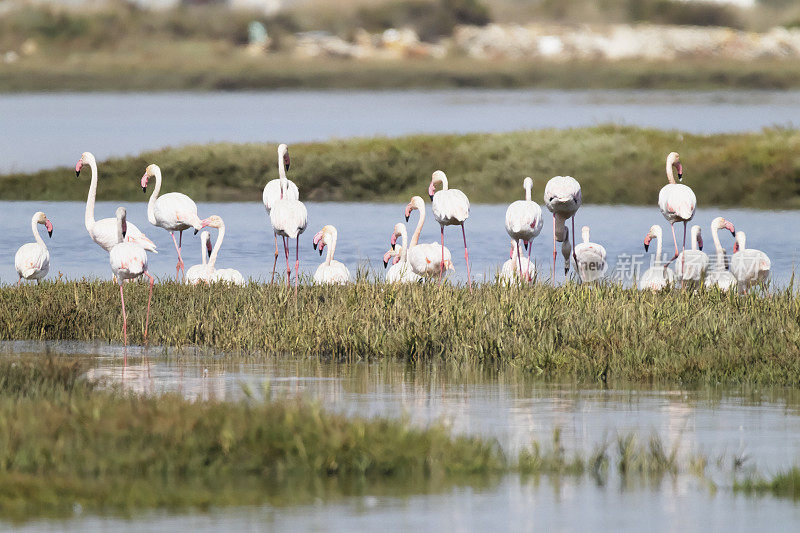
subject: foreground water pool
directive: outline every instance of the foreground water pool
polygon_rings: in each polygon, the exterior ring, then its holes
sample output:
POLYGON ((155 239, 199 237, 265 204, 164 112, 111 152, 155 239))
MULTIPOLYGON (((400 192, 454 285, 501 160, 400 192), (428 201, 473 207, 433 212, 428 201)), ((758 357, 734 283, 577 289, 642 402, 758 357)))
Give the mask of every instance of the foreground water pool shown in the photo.
MULTIPOLYGON (((11 283, 18 280, 13 263, 13 252, 24 243, 31 242, 30 218, 37 209, 45 211, 55 227, 52 239, 44 237, 51 254, 49 279, 58 279, 60 273, 73 280, 85 277, 111 279, 107 253, 92 241, 84 227, 84 202, 0 202, 6 229, 0 233, 0 247, 9 252, 0 263, 0 282, 11 283)), ((312 236, 327 223, 339 228, 335 259, 346 263, 352 275, 362 265, 383 277, 382 256, 389 247, 389 235, 395 223, 404 221, 404 204, 307 202, 308 228, 300 240, 301 271, 310 276, 323 259, 312 248, 312 236)), ((660 224, 664 231, 664 254, 671 258, 673 245, 669 227, 656 206, 608 206, 584 205, 577 214, 576 231, 584 224, 592 227, 592 240, 606 246, 610 275, 625 283, 631 283, 635 274, 649 267, 653 258, 654 245, 647 254, 643 248, 644 237, 652 224, 660 224)), ((274 256, 274 237, 263 205, 259 202, 242 203, 202 203, 199 207, 201 216, 220 215, 225 220, 226 232, 216 268, 237 268, 246 277, 269 282, 274 256)), ((742 209, 723 209, 700 206, 692 222, 701 225, 706 251, 713 259, 714 247, 709 228, 711 219, 722 215, 747 232, 747 246, 764 250, 772 260, 772 282, 778 287, 787 285, 800 255, 800 233, 780 229, 796 226, 800 213, 793 211, 773 211, 742 209)), ((510 241, 504 227, 506 205, 488 205, 475 202, 466 226, 473 277, 480 281, 493 281, 503 262, 509 259, 510 241)), ((141 203, 127 203, 128 219, 145 232, 158 246, 159 254, 149 254, 150 271, 157 277, 168 278, 174 275, 177 256, 169 233, 148 223, 145 198, 141 203)), ((541 280, 550 280, 552 253, 552 217, 545 216, 542 232, 534 243, 532 258, 538 265, 541 280)), ((445 243, 451 251, 456 270, 450 277, 457 281, 467 280, 461 233, 456 226, 445 230, 445 243)), ((183 236, 183 252, 186 268, 200 262, 200 239, 187 230, 183 236)), ((420 242, 440 241, 439 229, 428 205, 425 225, 420 242)), ((100 202, 96 205, 95 218, 112 217, 119 202, 100 202)), ((732 253, 733 237, 725 230, 719 236, 728 253, 732 253)), ((557 280, 563 280, 563 258, 558 254, 557 280)), ((413 213, 407 228, 411 234, 418 219, 413 213)), ((285 271, 285 261, 278 260, 278 269, 285 271)), ((675 226, 680 241, 683 227, 675 226)), ((293 264, 294 248, 292 244, 291 257, 293 264)))
MULTIPOLYGON (((547 442, 554 428, 561 428, 563 445, 569 450, 588 451, 605 439, 613 442, 616 434, 634 432, 644 439, 655 433, 686 456, 696 452, 728 462, 735 456, 745 458, 745 466, 767 474, 794 465, 800 456, 800 393, 792 388, 757 389, 716 387, 634 386, 626 383, 596 384, 549 383, 515 372, 452 371, 434 366, 411 366, 394 362, 343 364, 289 356, 272 358, 215 355, 206 352, 128 349, 128 366, 123 365, 124 348, 92 343, 52 343, 0 342, 0 356, 26 354, 85 358, 91 365, 90 376, 146 395, 175 391, 189 398, 235 400, 244 396, 301 397, 316 401, 334 411, 360 415, 405 416, 420 426, 436 421, 448 423, 454 431, 494 438, 511 454, 534 439, 547 442)), ((589 529, 640 530, 644 523, 656 531, 689 529, 748 530, 769 522, 772 529, 789 529, 800 520, 800 506, 790 500, 733 494, 729 475, 718 474, 716 492, 692 475, 682 474, 654 484, 626 484, 613 476, 604 484, 590 477, 524 479, 512 475, 477 486, 366 491, 354 496, 328 494, 311 502, 241 509, 218 509, 190 516, 158 512, 126 519, 80 515, 66 521, 39 521, 24 525, 24 530, 171 530, 188 531, 236 528, 348 531, 366 529, 408 530, 541 529, 589 529)))

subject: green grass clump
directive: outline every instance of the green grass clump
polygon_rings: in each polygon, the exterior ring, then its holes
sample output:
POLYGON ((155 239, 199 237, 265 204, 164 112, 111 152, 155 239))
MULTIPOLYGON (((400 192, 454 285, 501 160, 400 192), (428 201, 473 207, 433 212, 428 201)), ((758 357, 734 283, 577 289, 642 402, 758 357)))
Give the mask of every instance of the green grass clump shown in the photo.
POLYGON ((81 367, 73 363, 6 360, 0 362, 0 495, 0 517, 23 518, 40 515, 70 515, 76 504, 93 511, 128 512, 148 508, 178 508, 289 502, 326 492, 347 493, 370 484, 390 483, 426 491, 446 481, 478 474, 485 475, 507 470, 505 459, 496 443, 468 437, 454 437, 440 425, 425 429, 411 427, 407 421, 353 418, 328 413, 313 404, 296 401, 245 402, 192 402, 175 395, 148 397, 98 389, 81 375, 81 367))
POLYGON ((787 470, 777 473, 770 478, 766 478, 754 476, 738 481, 734 485, 734 490, 740 492, 757 495, 771 494, 779 497, 790 498, 794 500, 800 499, 800 467, 795 466, 787 470))
MULTIPOLYGON (((680 151, 685 170, 685 183, 691 186, 704 205, 734 205, 742 207, 800 208, 800 132, 772 129, 756 134, 694 135, 626 127, 605 126, 564 130, 544 130, 498 134, 408 136, 396 139, 376 138, 293 145, 290 177, 298 184, 304 200, 403 201, 427 189, 432 171, 441 168, 447 172, 453 186, 462 190, 476 202, 507 202, 521 198, 521 181, 526 175, 534 178, 534 196, 540 202, 546 180, 555 175, 572 175, 581 182, 586 204, 652 204, 666 181, 664 163, 667 152, 680 151)), ((143 200, 138 178, 150 162, 160 164, 169 190, 179 190, 199 201, 259 201, 266 180, 277 177, 275 144, 215 144, 161 150, 99 163, 99 200, 143 200)), ((74 178, 74 161, 66 161, 70 166, 28 174, 0 175, 0 200, 85 200, 89 177, 74 178)))
MULTIPOLYGON (((162 282, 154 289, 149 341, 153 345, 210 347, 225 352, 286 353, 346 360, 383 359, 442 362, 463 367, 514 367, 537 375, 586 379, 620 379, 644 382, 655 380, 793 385, 800 383, 800 296, 788 290, 771 294, 734 295, 716 291, 649 293, 612 285, 593 287, 571 284, 556 288, 545 285, 506 288, 489 284, 474 287, 473 293, 462 287, 429 285, 391 286, 362 280, 344 287, 302 286, 295 302, 292 291, 276 286, 252 283, 244 287, 191 287, 162 282)), ((74 282, 0 288, 0 340, 95 340, 122 343, 118 286, 111 282, 74 282)), ((130 343, 141 343, 148 286, 135 283, 126 287, 130 343)))

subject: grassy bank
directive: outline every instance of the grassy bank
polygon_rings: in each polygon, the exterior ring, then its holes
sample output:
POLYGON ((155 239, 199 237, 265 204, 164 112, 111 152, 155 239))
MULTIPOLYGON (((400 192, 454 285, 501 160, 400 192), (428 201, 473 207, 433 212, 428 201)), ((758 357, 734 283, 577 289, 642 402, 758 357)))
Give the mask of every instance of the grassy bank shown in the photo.
MULTIPOLYGON (((585 203, 630 204, 653 204, 665 182, 664 161, 667 152, 679 150, 685 170, 685 183, 692 187, 703 206, 732 205, 743 207, 800 208, 800 164, 796 156, 800 141, 800 132, 772 129, 756 134, 699 135, 624 127, 606 126, 565 130, 543 130, 490 135, 446 135, 344 140, 291 146, 292 167, 288 175, 300 186, 302 200, 348 200, 407 201, 411 195, 426 192, 432 171, 440 167, 449 174, 451 186, 465 191, 473 202, 507 202, 521 198, 521 181, 526 175, 534 177, 534 198, 540 202, 546 180, 557 174, 574 175, 582 184, 585 203)), ((266 180, 277 177, 275 144, 214 145, 173 148, 101 162, 98 200, 144 201, 138 181, 148 163, 158 162, 164 173, 166 190, 180 190, 198 201, 259 201, 266 180)), ((0 200, 85 200, 89 177, 74 177, 74 161, 65 161, 65 167, 33 173, 0 176, 0 200)))
POLYGON ((406 422, 342 417, 301 402, 189 402, 177 396, 143 397, 95 389, 95 384, 80 377, 81 367, 74 363, 7 361, 0 362, 0 517, 25 520, 37 516, 70 516, 78 505, 91 512, 130 512, 150 508, 199 508, 266 503, 297 503, 367 490, 387 491, 390 485, 418 492, 436 490, 453 482, 507 471, 506 460, 495 443, 464 437, 454 437, 444 428, 415 429, 406 422))
POLYGON ((788 89, 800 87, 800 66, 795 62, 776 60, 746 62, 697 59, 678 62, 640 61, 601 62, 575 61, 564 63, 533 60, 524 61, 502 60, 489 62, 460 57, 443 60, 359 61, 334 58, 299 60, 284 53, 255 58, 241 50, 214 43, 185 43, 179 46, 157 47, 139 52, 82 52, 65 57, 46 55, 9 64, 0 63, 0 92, 45 91, 152 91, 185 90, 189 91, 283 89, 522 88, 575 89, 788 89))
MULTIPOLYGON (((788 291, 765 296, 753 294, 742 297, 715 292, 653 294, 611 286, 596 288, 573 285, 555 288, 539 284, 531 287, 506 289, 491 285, 477 286, 472 294, 465 288, 429 286, 390 287, 362 281, 346 287, 302 287, 296 303, 281 287, 253 284, 243 288, 188 287, 167 283, 156 286, 149 334, 151 345, 212 347, 222 351, 302 354, 348 360, 391 358, 410 361, 442 361, 456 365, 494 367, 509 365, 546 377, 571 377, 585 380, 610 379, 798 385, 800 377, 800 297, 788 291)), ((34 339, 122 341, 118 288, 110 282, 73 282, 0 288, 0 340, 34 339)), ((131 284, 126 291, 129 313, 129 337, 132 344, 141 342, 147 293, 145 284, 131 284)))

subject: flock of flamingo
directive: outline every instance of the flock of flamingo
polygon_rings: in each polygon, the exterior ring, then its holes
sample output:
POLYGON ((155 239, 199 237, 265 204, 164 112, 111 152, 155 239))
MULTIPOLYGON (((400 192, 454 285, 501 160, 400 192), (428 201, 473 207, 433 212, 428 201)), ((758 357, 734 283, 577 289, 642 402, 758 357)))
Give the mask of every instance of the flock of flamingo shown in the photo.
MULTIPOLYGON (((638 287, 644 290, 659 290, 676 284, 694 286, 704 283, 725 290, 738 288, 741 292, 767 279, 771 261, 763 251, 745 248, 745 234, 723 217, 712 220, 711 229, 716 251, 714 267, 709 270, 710 259, 703 251, 701 228, 695 224, 690 230, 690 249, 686 249, 687 224, 695 215, 696 198, 691 188, 674 180, 683 181, 683 170, 678 153, 672 152, 666 158, 667 183, 659 193, 658 204, 672 231, 675 253, 670 261, 662 261, 662 229, 657 223, 649 229, 644 240, 645 252, 654 238, 657 242, 653 265, 639 278, 638 287), (735 239, 728 271, 728 261, 717 232, 722 229, 729 230, 735 239), (683 222, 683 243, 679 252, 674 227, 675 222, 683 222)), ((418 223, 409 240, 404 222, 395 223, 389 239, 390 247, 383 257, 387 281, 391 283, 415 282, 437 276, 440 284, 447 271, 454 269, 451 253, 444 244, 445 226, 461 226, 468 283, 471 291, 471 275, 465 225, 470 213, 470 203, 463 191, 451 188, 444 172, 437 170, 432 175, 428 190, 434 217, 440 226, 441 242, 419 243, 426 211, 424 198, 414 195, 404 209, 407 223, 413 210, 419 211, 418 223)), ((176 278, 190 284, 223 282, 240 285, 246 281, 236 269, 217 269, 216 263, 225 232, 223 219, 215 214, 201 220, 195 202, 185 194, 174 192, 161 195, 162 175, 159 166, 150 164, 139 182, 145 193, 151 179, 156 180, 146 209, 149 223, 169 231, 177 253, 176 278), (201 262, 185 271, 182 255, 182 233, 190 228, 201 233, 201 262), (212 248, 211 234, 203 228, 214 228, 219 231, 212 248)), ((146 340, 154 278, 148 271, 147 252, 157 253, 156 245, 135 225, 127 222, 126 208, 118 207, 115 218, 95 219, 94 210, 98 179, 97 163, 93 155, 85 151, 74 168, 78 177, 86 165, 92 172, 85 213, 85 227, 93 241, 109 253, 110 267, 120 288, 124 336, 127 344, 127 317, 125 309, 123 282, 146 276, 150 279, 144 336, 146 340)), ((607 268, 605 247, 590 241, 590 227, 582 227, 580 244, 571 244, 568 220, 575 235, 575 216, 582 204, 581 185, 571 176, 555 176, 546 183, 543 201, 553 217, 553 257, 551 277, 554 281, 559 242, 566 276, 573 261, 580 279, 584 284, 601 280, 607 268)), ((278 146, 278 178, 269 181, 264 188, 262 197, 275 237, 272 283, 280 254, 278 238, 282 240, 286 266, 286 286, 290 286, 293 269, 295 296, 299 281, 299 237, 307 228, 307 209, 300 200, 298 187, 286 177, 290 162, 287 145, 278 146), (295 239, 295 263, 290 266, 290 242, 295 239)), ((511 241, 510 259, 503 264, 498 280, 504 283, 533 281, 537 269, 530 259, 533 240, 540 234, 543 226, 542 209, 532 198, 533 179, 528 177, 523 180, 524 199, 513 202, 506 211, 505 226, 511 241), (527 251, 527 258, 523 257, 520 241, 527 251)), ((20 284, 23 279, 40 281, 49 271, 49 252, 36 226, 44 225, 52 238, 53 225, 43 212, 36 212, 31 221, 35 242, 21 246, 14 257, 20 284)), ((334 259, 338 231, 331 225, 325 225, 313 238, 313 248, 321 253, 328 246, 326 259, 315 271, 313 281, 320 284, 342 284, 350 282, 350 273, 344 264, 334 259)))

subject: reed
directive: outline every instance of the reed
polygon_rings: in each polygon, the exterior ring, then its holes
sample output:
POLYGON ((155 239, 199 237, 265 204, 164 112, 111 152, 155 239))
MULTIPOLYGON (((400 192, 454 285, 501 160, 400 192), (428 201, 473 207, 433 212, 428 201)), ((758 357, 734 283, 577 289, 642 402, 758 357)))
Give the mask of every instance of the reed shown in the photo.
MULTIPOLYGON (((759 133, 712 135, 707 136, 627 127, 605 126, 562 130, 544 130, 488 135, 436 135, 346 140, 290 146, 292 165, 290 177, 298 184, 303 200, 406 201, 414 194, 426 191, 433 169, 442 168, 474 202, 509 202, 520 198, 522 178, 533 176, 535 197, 540 201, 546 180, 555 175, 572 175, 581 182, 586 204, 653 204, 666 180, 663 161, 669 151, 679 151, 686 171, 684 181, 692 187, 703 206, 732 205, 739 207, 800 208, 800 183, 796 179, 795 155, 800 133, 794 130, 770 129, 759 133)), ((158 162, 172 190, 180 190, 198 201, 259 201, 266 180, 277 177, 275 144, 214 144, 165 149, 99 163, 99 200, 144 201, 138 179, 148 164, 158 162)), ((85 200, 87 183, 74 177, 74 161, 64 161, 65 167, 33 173, 0 176, 0 200, 85 200)))
MULTIPOLYGON (((619 380, 797 385, 800 379, 800 297, 790 289, 772 293, 726 294, 713 290, 648 293, 613 285, 592 287, 573 284, 555 288, 543 284, 506 288, 487 283, 470 290, 450 285, 389 286, 363 279, 345 287, 302 286, 296 299, 281 286, 252 283, 244 287, 181 286, 170 282, 159 283, 154 290, 149 342, 156 346, 202 346, 229 353, 267 354, 284 353, 352 361, 385 359, 444 362, 453 367, 512 367, 544 377, 571 377, 584 380, 619 380)), ((0 340, 97 340, 121 344, 122 337, 118 287, 109 281, 44 282, 41 286, 0 287, 0 340)), ((132 283, 126 289, 130 343, 141 343, 147 295, 147 284, 132 283)))

